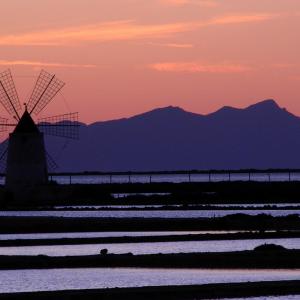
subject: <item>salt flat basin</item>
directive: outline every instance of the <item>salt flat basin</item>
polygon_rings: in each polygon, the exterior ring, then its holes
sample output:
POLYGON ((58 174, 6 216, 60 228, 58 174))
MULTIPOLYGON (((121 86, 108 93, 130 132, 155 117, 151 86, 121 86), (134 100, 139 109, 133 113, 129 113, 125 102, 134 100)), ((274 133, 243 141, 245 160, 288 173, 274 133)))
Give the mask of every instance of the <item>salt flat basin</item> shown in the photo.
POLYGON ((274 216, 285 216, 293 214, 297 214, 300 215, 300 210, 161 210, 145 211, 141 210, 131 211, 126 210, 122 211, 113 211, 107 210, 105 211, 0 211, 0 216, 16 216, 31 217, 35 216, 44 217, 88 217, 111 218, 197 218, 204 217, 209 218, 216 217, 220 217, 233 214, 246 214, 251 215, 266 214, 274 216))
MULTIPOLYGON (((176 235, 209 234, 226 234, 242 232, 248 232, 250 231, 237 230, 219 231, 144 231, 136 232, 132 231, 128 232, 77 232, 53 233, 36 233, 22 234, 24 233, 16 234, 0 234, 0 240, 9 240, 22 239, 20 240, 28 239, 32 240, 37 239, 49 239, 72 238, 83 238, 106 237, 122 237, 127 236, 125 237, 140 236, 161 236, 176 235)), ((268 232, 276 232, 274 231, 265 231, 268 232)))
POLYGON ((267 281, 290 280, 299 280, 300 276, 300 269, 288 270, 231 270, 189 269, 159 269, 137 268, 98 268, 92 269, 80 268, 78 269, 45 269, 39 270, 35 269, 31 270, 8 270, 0 271, 0 293, 22 292, 29 291, 48 291, 70 289, 88 289, 103 288, 126 287, 156 286, 169 285, 187 285, 217 283, 244 282, 267 281))
POLYGON ((41 254, 51 256, 75 256, 99 254, 100 250, 104 248, 108 249, 109 253, 121 254, 122 253, 144 254, 167 253, 182 253, 205 252, 223 252, 236 251, 251 250, 257 246, 266 243, 274 243, 290 249, 300 249, 300 238, 275 239, 231 240, 207 241, 161 242, 149 243, 127 243, 105 244, 92 244, 70 245, 33 246, 4 247, 0 247, 0 255, 37 255, 41 254))

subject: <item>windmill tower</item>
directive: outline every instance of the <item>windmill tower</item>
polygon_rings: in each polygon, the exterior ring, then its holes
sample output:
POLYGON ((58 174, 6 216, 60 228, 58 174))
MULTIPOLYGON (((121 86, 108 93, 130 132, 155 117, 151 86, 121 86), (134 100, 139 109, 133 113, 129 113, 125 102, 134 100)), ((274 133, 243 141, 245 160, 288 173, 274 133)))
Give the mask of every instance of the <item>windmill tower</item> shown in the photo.
POLYGON ((48 182, 48 173, 49 163, 53 168, 54 162, 45 149, 44 137, 44 133, 74 139, 78 139, 79 128, 78 117, 78 113, 70 113, 46 118, 38 119, 36 124, 34 119, 50 102, 65 84, 54 75, 50 74, 43 70, 41 71, 28 101, 24 106, 23 113, 10 70, 0 73, 0 102, 8 113, 14 120, 14 122, 8 122, 9 120, 5 118, 0 118, 0 131, 5 131, 9 128, 13 129, 8 138, 8 146, 3 152, 0 158, 5 164, 6 176, 6 187, 16 194, 20 194, 37 186, 44 185, 48 182))

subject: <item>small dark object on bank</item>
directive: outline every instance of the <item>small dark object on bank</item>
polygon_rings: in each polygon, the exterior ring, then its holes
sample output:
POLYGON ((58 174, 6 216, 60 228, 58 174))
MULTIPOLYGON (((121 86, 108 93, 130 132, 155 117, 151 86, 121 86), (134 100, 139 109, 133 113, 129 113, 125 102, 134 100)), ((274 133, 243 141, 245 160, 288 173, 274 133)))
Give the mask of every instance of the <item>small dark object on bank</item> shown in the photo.
POLYGON ((107 255, 108 253, 108 249, 104 248, 105 249, 101 249, 100 252, 101 255, 107 255))
POLYGON ((254 251, 280 251, 287 250, 286 248, 280 245, 272 244, 264 244, 259 246, 258 246, 254 248, 254 251))

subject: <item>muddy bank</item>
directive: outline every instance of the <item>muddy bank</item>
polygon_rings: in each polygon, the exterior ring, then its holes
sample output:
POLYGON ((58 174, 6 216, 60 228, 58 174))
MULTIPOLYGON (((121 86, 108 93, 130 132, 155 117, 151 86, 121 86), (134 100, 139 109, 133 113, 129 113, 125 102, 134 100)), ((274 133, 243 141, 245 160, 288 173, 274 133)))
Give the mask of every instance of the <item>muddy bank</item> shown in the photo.
POLYGON ((191 253, 134 255, 130 253, 124 254, 104 254, 84 256, 76 256, 52 257, 44 255, 32 256, 0 256, 0 269, 40 269, 63 268, 88 268, 111 267, 130 267, 153 268, 201 268, 236 269, 291 269, 300 268, 300 250, 294 250, 260 250, 229 252, 191 253))
POLYGON ((210 218, 142 218, 78 218, 48 217, 0 217, 0 233, 22 233, 65 232, 85 232, 108 231, 184 231, 227 230, 253 230, 262 232, 268 230, 300 230, 300 218, 297 214, 283 217, 275 217, 263 214, 254 216, 243 214, 234 214, 229 216, 210 218))
POLYGON ((119 184, 115 183, 111 184, 81 184, 59 185, 54 183, 44 186, 36 187, 31 193, 30 197, 25 201, 16 201, 11 193, 3 187, 0 188, 0 207, 6 208, 15 207, 22 208, 26 207, 47 206, 70 205, 93 205, 116 204, 204 204, 231 203, 300 203, 300 181, 282 182, 271 182, 237 181, 235 182, 225 181, 223 182, 199 182, 177 183, 129 183, 119 184), (133 195, 129 197, 116 199, 111 195, 117 193, 128 193, 132 194, 141 193, 167 193, 170 195, 154 195, 150 196, 140 195, 133 195))

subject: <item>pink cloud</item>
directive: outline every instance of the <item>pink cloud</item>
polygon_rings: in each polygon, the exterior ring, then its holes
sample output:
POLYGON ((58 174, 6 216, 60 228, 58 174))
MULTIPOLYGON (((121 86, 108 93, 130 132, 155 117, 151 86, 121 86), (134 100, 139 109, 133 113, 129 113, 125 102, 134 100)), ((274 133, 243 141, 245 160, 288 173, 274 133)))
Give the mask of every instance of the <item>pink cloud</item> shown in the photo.
POLYGON ((168 47, 171 48, 179 48, 183 49, 194 48, 194 45, 189 43, 147 43, 154 46, 168 47))
POLYGON ((77 68, 91 68, 96 67, 96 65, 84 64, 72 64, 60 63, 42 62, 38 61, 18 60, 0 60, 0 65, 5 66, 23 66, 42 67, 58 67, 77 68))
POLYGON ((249 66, 238 64, 230 64, 226 63, 220 64, 205 64, 198 62, 165 62, 163 63, 157 63, 149 65, 151 69, 162 72, 168 72, 199 73, 238 73, 250 71, 253 69, 249 66))
POLYGON ((280 16, 281 15, 276 14, 267 13, 263 14, 259 14, 239 15, 233 15, 217 17, 211 20, 206 24, 208 25, 220 25, 233 24, 248 23, 265 21, 273 19, 280 16))
POLYGON ((120 21, 96 24, 88 26, 83 26, 68 28, 56 29, 44 31, 30 32, 22 34, 8 35, 4 35, 0 36, 0 45, 21 46, 46 46, 69 45, 90 42, 102 42, 126 40, 131 40, 155 38, 162 38, 176 34, 200 29, 205 27, 221 25, 245 23, 260 22, 270 20, 279 16, 274 14, 253 14, 249 15, 222 16, 202 21, 174 23, 160 24, 138 24, 133 21, 120 21))
POLYGON ((176 6, 192 5, 196 5, 204 7, 214 7, 218 6, 218 3, 216 1, 210 0, 160 0, 160 2, 167 5, 176 6))

